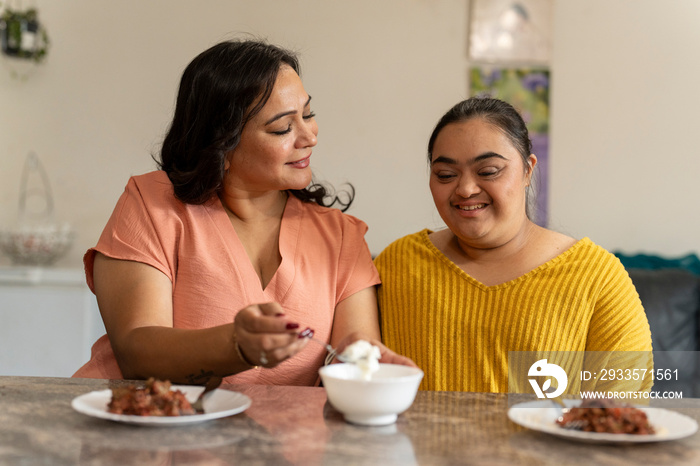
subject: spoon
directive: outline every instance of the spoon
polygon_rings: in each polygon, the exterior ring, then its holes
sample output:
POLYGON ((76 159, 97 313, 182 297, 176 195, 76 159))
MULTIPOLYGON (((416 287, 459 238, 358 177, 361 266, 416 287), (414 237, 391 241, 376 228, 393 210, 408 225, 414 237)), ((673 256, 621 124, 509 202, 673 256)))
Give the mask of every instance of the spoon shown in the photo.
POLYGON ((211 377, 207 382, 204 389, 200 394, 196 400, 192 405, 197 414, 203 414, 205 413, 203 404, 205 400, 205 395, 209 394, 221 385, 223 378, 221 377, 211 377))
POLYGON ((335 357, 342 362, 351 362, 341 354, 337 354, 337 350, 330 345, 319 339, 314 336, 314 330, 308 328, 299 333, 299 338, 306 338, 311 341, 324 347, 328 353, 325 360, 325 365, 330 364, 335 357))

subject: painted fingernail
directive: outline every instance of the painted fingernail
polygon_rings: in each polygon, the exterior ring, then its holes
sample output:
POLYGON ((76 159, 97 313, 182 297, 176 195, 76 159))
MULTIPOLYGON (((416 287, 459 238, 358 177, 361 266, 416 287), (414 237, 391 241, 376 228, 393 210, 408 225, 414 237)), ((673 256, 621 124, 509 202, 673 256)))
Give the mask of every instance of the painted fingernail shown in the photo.
POLYGON ((316 333, 312 329, 307 327, 306 329, 299 333, 298 337, 301 338, 309 338, 313 337, 314 333, 316 333))
POLYGON ((287 323, 286 325, 286 329, 297 329, 299 326, 299 324, 297 323, 287 323))

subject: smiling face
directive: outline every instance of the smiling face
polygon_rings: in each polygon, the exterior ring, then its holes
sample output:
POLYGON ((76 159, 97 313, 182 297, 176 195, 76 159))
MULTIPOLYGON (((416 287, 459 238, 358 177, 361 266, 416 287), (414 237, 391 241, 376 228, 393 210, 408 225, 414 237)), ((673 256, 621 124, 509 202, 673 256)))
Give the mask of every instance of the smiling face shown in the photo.
POLYGON ((306 92, 298 75, 290 66, 282 65, 270 96, 264 106, 243 128, 239 144, 229 153, 225 166, 224 190, 229 194, 236 192, 260 193, 291 189, 302 189, 308 186, 311 181, 310 156, 317 141, 318 127, 310 108, 310 97, 306 92))
POLYGON ((529 222, 526 213, 526 189, 529 185, 536 158, 533 154, 529 158, 529 166, 525 166, 522 157, 505 134, 496 127, 478 118, 448 124, 438 134, 432 149, 430 187, 436 207, 444 222, 455 235, 462 246, 484 249, 502 246, 517 236, 529 222))

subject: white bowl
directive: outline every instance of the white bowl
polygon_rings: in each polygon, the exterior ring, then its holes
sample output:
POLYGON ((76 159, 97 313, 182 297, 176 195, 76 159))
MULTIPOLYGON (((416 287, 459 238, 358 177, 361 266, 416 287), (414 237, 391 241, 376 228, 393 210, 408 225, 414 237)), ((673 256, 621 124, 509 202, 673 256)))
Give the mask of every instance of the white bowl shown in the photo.
POLYGON ((346 421, 355 424, 372 426, 393 424, 397 420, 397 416, 409 408, 414 400, 420 383, 424 374, 420 369, 401 365, 381 363, 378 371, 373 374, 371 380, 364 380, 357 365, 344 363, 324 366, 319 371, 330 404, 344 415, 346 421))

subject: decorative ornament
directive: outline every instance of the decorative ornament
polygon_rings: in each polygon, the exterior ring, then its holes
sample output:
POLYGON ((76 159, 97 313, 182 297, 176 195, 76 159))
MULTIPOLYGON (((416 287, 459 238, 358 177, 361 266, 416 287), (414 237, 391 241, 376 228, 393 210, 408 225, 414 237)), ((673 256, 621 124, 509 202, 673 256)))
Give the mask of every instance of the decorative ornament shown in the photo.
POLYGON ((0 249, 11 258, 13 265, 36 266, 47 266, 52 264, 66 253, 74 240, 75 234, 71 227, 65 223, 57 223, 54 218, 54 201, 48 177, 38 157, 34 152, 30 152, 26 159, 21 179, 18 216, 17 224, 11 228, 0 230, 0 249))
POLYGON ((0 16, 0 42, 2 55, 8 58, 12 76, 26 79, 30 69, 44 61, 47 56, 50 42, 46 29, 39 20, 37 8, 20 9, 6 5, 0 16))

